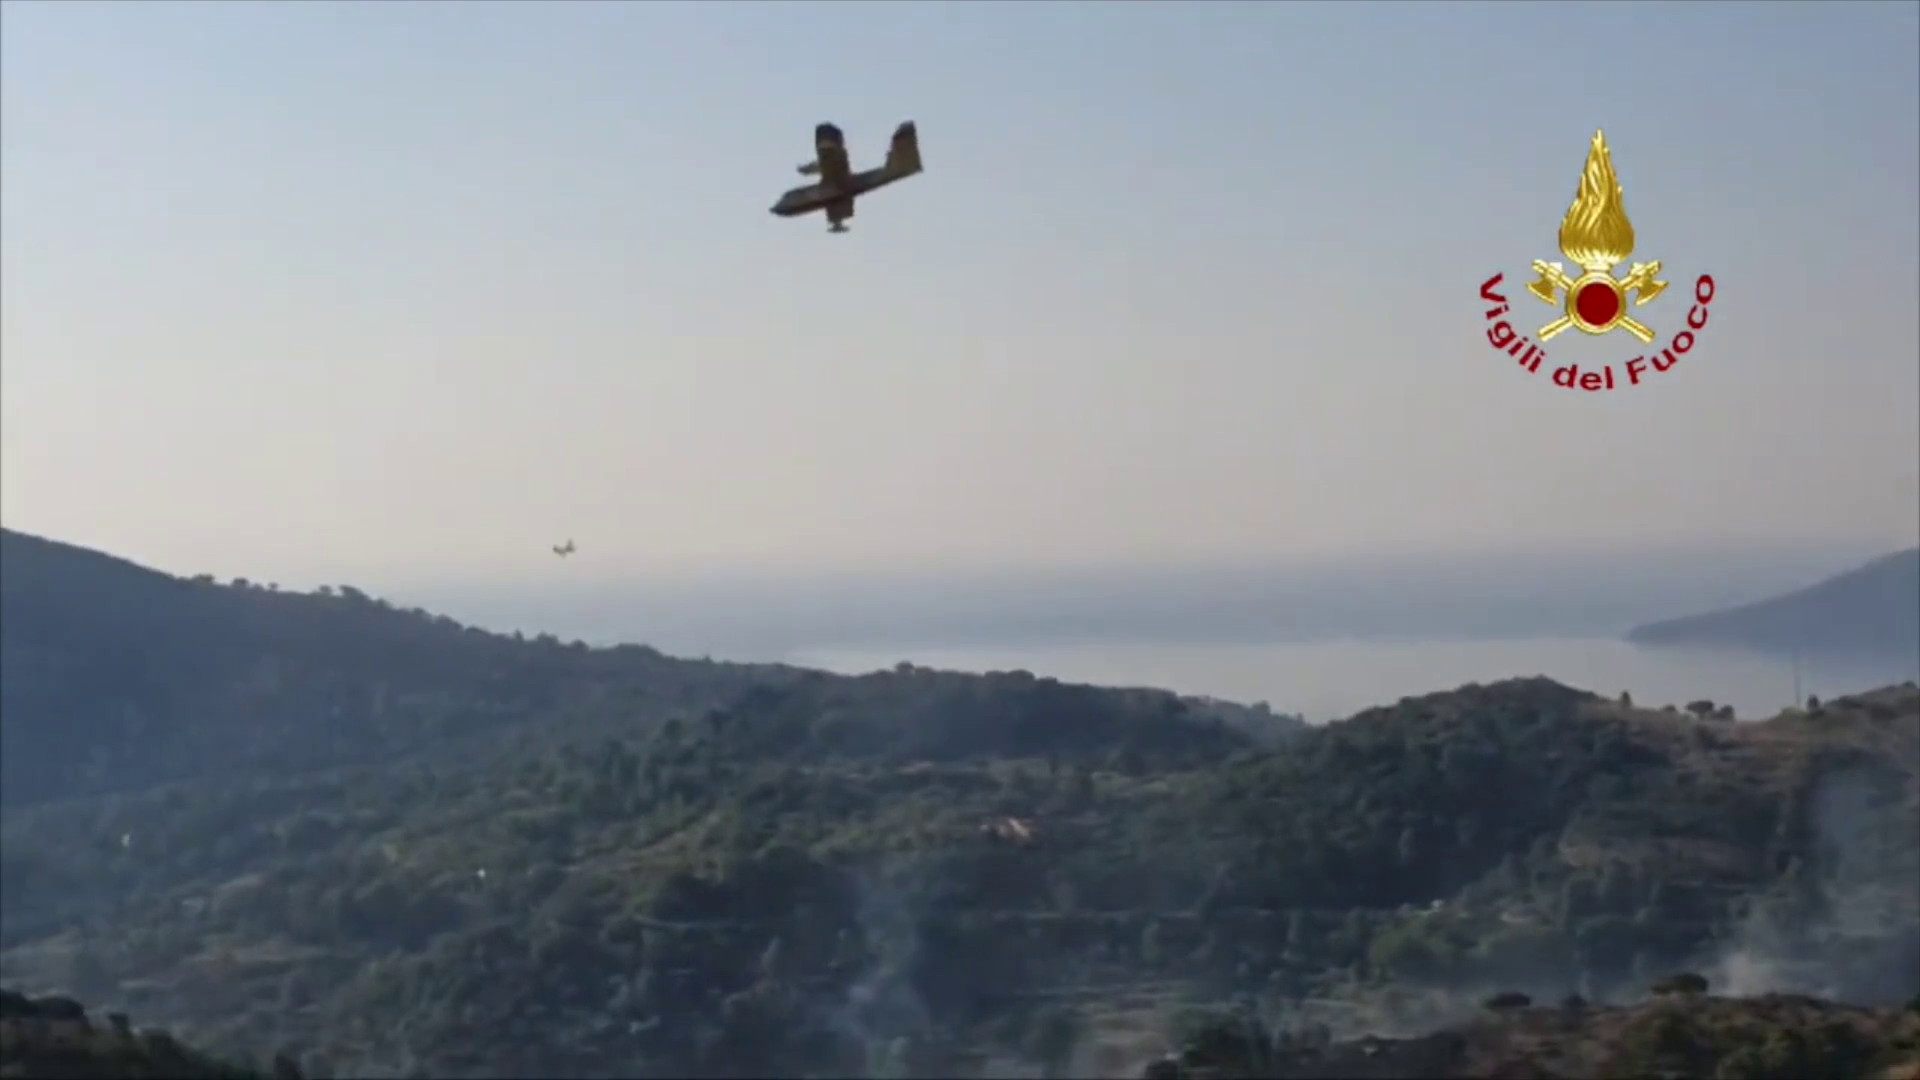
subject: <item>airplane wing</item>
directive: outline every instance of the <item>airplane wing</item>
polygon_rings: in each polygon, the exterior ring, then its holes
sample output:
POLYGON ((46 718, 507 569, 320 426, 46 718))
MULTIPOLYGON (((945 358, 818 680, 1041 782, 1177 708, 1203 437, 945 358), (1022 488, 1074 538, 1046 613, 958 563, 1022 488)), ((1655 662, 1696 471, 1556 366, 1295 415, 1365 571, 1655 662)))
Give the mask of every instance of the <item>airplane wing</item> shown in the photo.
POLYGON ((838 186, 846 183, 851 173, 848 156, 841 130, 830 122, 817 125, 815 134, 817 170, 824 184, 838 186))

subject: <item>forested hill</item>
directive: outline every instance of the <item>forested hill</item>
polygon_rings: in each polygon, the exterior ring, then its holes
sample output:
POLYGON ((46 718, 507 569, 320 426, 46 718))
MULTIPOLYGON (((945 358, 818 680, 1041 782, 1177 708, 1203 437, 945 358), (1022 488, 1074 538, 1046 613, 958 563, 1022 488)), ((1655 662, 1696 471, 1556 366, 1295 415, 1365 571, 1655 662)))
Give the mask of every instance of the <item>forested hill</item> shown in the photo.
POLYGON ((974 677, 905 667, 854 679, 787 668, 680 662, 641 647, 601 650, 487 634, 340 589, 314 595, 172 578, 93 553, 8 533, 0 581, 5 807, 0 819, 0 984, 143 1017, 228 1060, 285 1058, 310 1075, 1006 1076, 1135 1075, 1193 1008, 1246 1003, 1300 1036, 1442 1026, 1491 990, 1629 1004, 1675 969, 1708 970, 1729 994, 1780 988, 1865 1004, 1900 1003, 1920 990, 1920 686, 1891 687, 1752 722, 1609 700, 1535 677, 1412 697, 1318 728, 1156 691, 1079 688, 1021 673, 974 677))
POLYGON ((1813 585, 1784 595, 1720 611, 1647 624, 1629 631, 1629 640, 1646 644, 1690 644, 1740 647, 1780 653, 1849 654, 1913 658, 1920 655, 1920 548, 1888 555, 1813 585))
POLYGON ((597 735, 625 735, 663 722, 727 716, 744 702, 791 719, 781 739, 818 734, 817 744, 839 753, 943 758, 1025 752, 1100 759, 1124 746, 1215 757, 1290 727, 1282 718, 1165 693, 1069 686, 1020 674, 978 677, 903 670, 864 677, 839 677, 787 667, 674 659, 638 644, 606 649, 495 634, 418 610, 402 610, 346 585, 303 595, 252 582, 174 577, 101 553, 12 531, 0 533, 0 800, 13 805, 235 772, 271 777, 419 755, 442 757, 520 735, 550 743, 597 735))

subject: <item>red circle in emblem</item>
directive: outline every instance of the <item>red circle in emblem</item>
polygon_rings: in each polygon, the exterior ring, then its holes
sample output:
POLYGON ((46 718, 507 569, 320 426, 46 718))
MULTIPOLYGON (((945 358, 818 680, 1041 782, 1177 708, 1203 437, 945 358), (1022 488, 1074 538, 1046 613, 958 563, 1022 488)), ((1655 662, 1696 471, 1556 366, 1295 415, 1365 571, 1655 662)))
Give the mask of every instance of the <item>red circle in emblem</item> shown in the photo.
POLYGON ((1575 310, 1579 317, 1590 326, 1606 326, 1619 315, 1621 310, 1620 298, 1612 286, 1604 282, 1592 282, 1582 287, 1576 297, 1575 310))

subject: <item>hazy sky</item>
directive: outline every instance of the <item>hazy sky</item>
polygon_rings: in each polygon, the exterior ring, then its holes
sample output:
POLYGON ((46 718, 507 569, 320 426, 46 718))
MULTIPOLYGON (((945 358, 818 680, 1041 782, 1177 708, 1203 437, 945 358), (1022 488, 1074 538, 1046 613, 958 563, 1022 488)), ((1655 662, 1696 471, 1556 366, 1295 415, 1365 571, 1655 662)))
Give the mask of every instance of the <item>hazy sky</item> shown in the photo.
MULTIPOLYGON (((922 567, 1216 559, 1529 545, 1831 536, 1904 546, 1920 531, 1920 4, 1633 4, 519 3, 11 3, 0 9, 0 300, 4 300, 0 513, 9 525, 183 570, 299 581, 413 574, 553 573, 549 544, 571 535, 594 574, 709 566, 922 567), (1517 295, 1531 259, 1560 259, 1555 238, 1595 127, 1607 130, 1644 260, 1663 259, 1672 290, 1638 314, 1666 338, 1679 328, 1696 274, 1718 279, 1711 324, 1681 366, 1640 388, 1590 396, 1523 373, 1486 344, 1478 286, 1500 269, 1517 295), (878 163, 894 124, 918 121, 927 173, 862 201, 849 236, 768 214, 825 119, 846 129, 856 168, 878 163)), ((1565 335, 1553 362, 1621 363, 1638 342, 1565 335)), ((1528 330, 1554 312, 1521 295, 1528 330)))

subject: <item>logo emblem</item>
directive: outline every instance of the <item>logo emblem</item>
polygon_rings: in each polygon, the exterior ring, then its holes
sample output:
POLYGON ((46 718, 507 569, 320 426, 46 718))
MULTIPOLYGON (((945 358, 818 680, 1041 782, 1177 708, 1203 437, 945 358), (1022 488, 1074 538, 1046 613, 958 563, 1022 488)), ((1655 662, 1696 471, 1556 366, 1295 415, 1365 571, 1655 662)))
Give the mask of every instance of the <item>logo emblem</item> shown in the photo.
MULTIPOLYGON (((1561 311, 1561 316, 1537 328, 1538 345, 1517 333, 1506 317, 1511 305, 1496 289, 1505 276, 1497 273, 1481 287, 1481 298, 1498 306, 1486 312, 1488 321, 1499 319, 1487 332, 1491 345, 1515 357, 1529 373, 1537 372, 1546 354, 1543 345, 1571 327, 1596 338, 1622 329, 1645 345, 1653 343, 1657 334, 1630 313, 1660 297, 1669 284, 1661 279, 1662 262, 1632 263, 1624 276, 1615 278, 1613 270, 1635 252, 1636 235, 1625 208, 1624 194, 1603 131, 1595 131, 1575 196, 1560 226, 1558 238, 1561 254, 1580 271, 1575 277, 1560 262, 1534 261, 1531 266, 1538 278, 1525 287, 1538 300, 1561 311)), ((1649 371, 1664 372, 1694 346, 1695 333, 1707 324, 1707 306, 1713 297, 1713 279, 1703 274, 1695 284, 1695 305, 1687 317, 1690 330, 1680 332, 1657 357, 1637 357, 1624 365, 1627 385, 1638 385, 1649 371)), ((1583 372, 1575 364, 1553 370, 1555 385, 1589 390, 1614 389, 1617 384, 1611 363, 1583 372)))
POLYGON ((1548 305, 1556 305, 1564 295, 1564 315, 1538 330, 1539 340, 1548 341, 1570 326, 1592 335, 1602 335, 1619 327, 1645 343, 1652 343, 1654 333, 1628 315, 1627 296, 1632 295, 1636 307, 1649 303, 1667 288, 1666 282, 1655 280, 1661 269, 1661 262, 1635 263, 1624 280, 1616 280, 1610 271, 1634 252, 1636 236, 1625 210, 1623 190, 1616 175, 1603 132, 1595 132, 1576 196, 1559 228, 1559 247, 1564 256, 1586 272, 1577 279, 1569 279, 1559 262, 1534 261, 1533 269, 1540 276, 1527 290, 1548 305))

